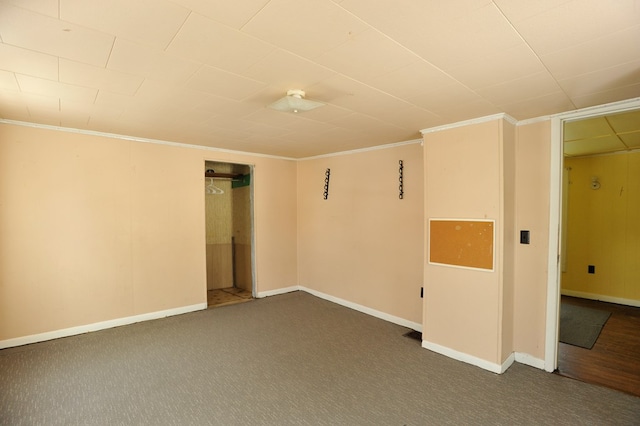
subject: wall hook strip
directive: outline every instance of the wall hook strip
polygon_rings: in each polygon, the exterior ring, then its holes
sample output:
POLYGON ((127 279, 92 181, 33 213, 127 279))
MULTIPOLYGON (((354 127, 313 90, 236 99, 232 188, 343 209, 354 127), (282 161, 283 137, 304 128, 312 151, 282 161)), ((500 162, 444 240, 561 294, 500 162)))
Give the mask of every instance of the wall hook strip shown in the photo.
POLYGON ((330 172, 330 168, 327 168, 325 174, 324 192, 323 194, 324 200, 328 200, 329 190, 330 172))
POLYGON ((399 199, 403 200, 404 195, 403 182, 403 160, 399 160, 399 199))

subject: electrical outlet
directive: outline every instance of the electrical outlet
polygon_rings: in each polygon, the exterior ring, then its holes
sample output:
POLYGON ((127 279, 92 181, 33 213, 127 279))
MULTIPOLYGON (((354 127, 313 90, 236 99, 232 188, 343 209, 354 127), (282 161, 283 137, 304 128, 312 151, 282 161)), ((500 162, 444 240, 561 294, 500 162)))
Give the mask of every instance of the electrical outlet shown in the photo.
POLYGON ((423 287, 421 287, 420 294, 420 298, 423 298, 423 287))
POLYGON ((588 273, 591 274, 595 274, 595 265, 588 265, 588 273))
POLYGON ((520 244, 530 244, 530 231, 528 230, 521 230, 520 233, 520 244))

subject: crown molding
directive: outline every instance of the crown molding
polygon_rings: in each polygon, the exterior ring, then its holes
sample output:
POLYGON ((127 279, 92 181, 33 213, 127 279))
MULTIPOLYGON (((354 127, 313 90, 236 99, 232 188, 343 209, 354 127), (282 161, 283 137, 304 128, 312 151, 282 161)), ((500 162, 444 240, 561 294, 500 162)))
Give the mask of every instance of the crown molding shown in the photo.
POLYGON ((93 136, 104 137, 123 140, 183 148, 188 148, 206 151, 222 153, 226 153, 256 157, 276 159, 293 161, 297 160, 296 158, 257 153, 219 148, 161 140, 123 135, 119 134, 80 129, 57 126, 35 123, 4 119, 0 119, 0 124, 8 124, 26 127, 49 130, 93 136))
POLYGON ((415 139, 407 141, 376 146, 351 150, 332 153, 325 154, 314 156, 307 157, 296 159, 299 161, 310 160, 338 156, 354 154, 385 149, 395 148, 396 147, 415 144, 422 144, 424 140, 420 139, 415 139))
POLYGON ((501 113, 472 119, 458 122, 435 127, 431 128, 424 129, 420 131, 423 135, 427 134, 456 128, 463 127, 474 124, 477 124, 503 119, 509 122, 514 125, 517 125, 518 121, 514 118, 505 113, 501 113))

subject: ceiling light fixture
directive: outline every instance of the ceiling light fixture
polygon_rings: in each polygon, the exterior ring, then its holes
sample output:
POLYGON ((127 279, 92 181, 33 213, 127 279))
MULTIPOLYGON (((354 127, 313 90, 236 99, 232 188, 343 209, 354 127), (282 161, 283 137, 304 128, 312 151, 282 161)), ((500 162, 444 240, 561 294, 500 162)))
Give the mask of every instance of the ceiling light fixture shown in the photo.
POLYGON ((305 99, 305 93, 303 90, 293 89, 287 91, 287 96, 284 97, 269 105, 268 107, 275 110, 283 112, 291 112, 295 113, 308 111, 326 105, 323 103, 305 99))

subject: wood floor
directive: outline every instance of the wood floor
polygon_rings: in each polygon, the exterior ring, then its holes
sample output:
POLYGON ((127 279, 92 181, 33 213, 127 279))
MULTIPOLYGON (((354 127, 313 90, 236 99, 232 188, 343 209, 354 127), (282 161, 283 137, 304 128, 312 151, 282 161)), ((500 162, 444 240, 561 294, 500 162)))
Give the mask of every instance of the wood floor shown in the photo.
POLYGON ((208 290, 207 294, 208 304, 208 308, 211 308, 246 302, 253 300, 251 291, 233 287, 220 289, 208 290))
POLYGON ((558 359, 558 374, 582 381, 605 386, 635 395, 640 397, 640 308, 572 297, 562 296, 562 302, 608 311, 612 313, 594 346, 591 350, 559 342, 558 359))

